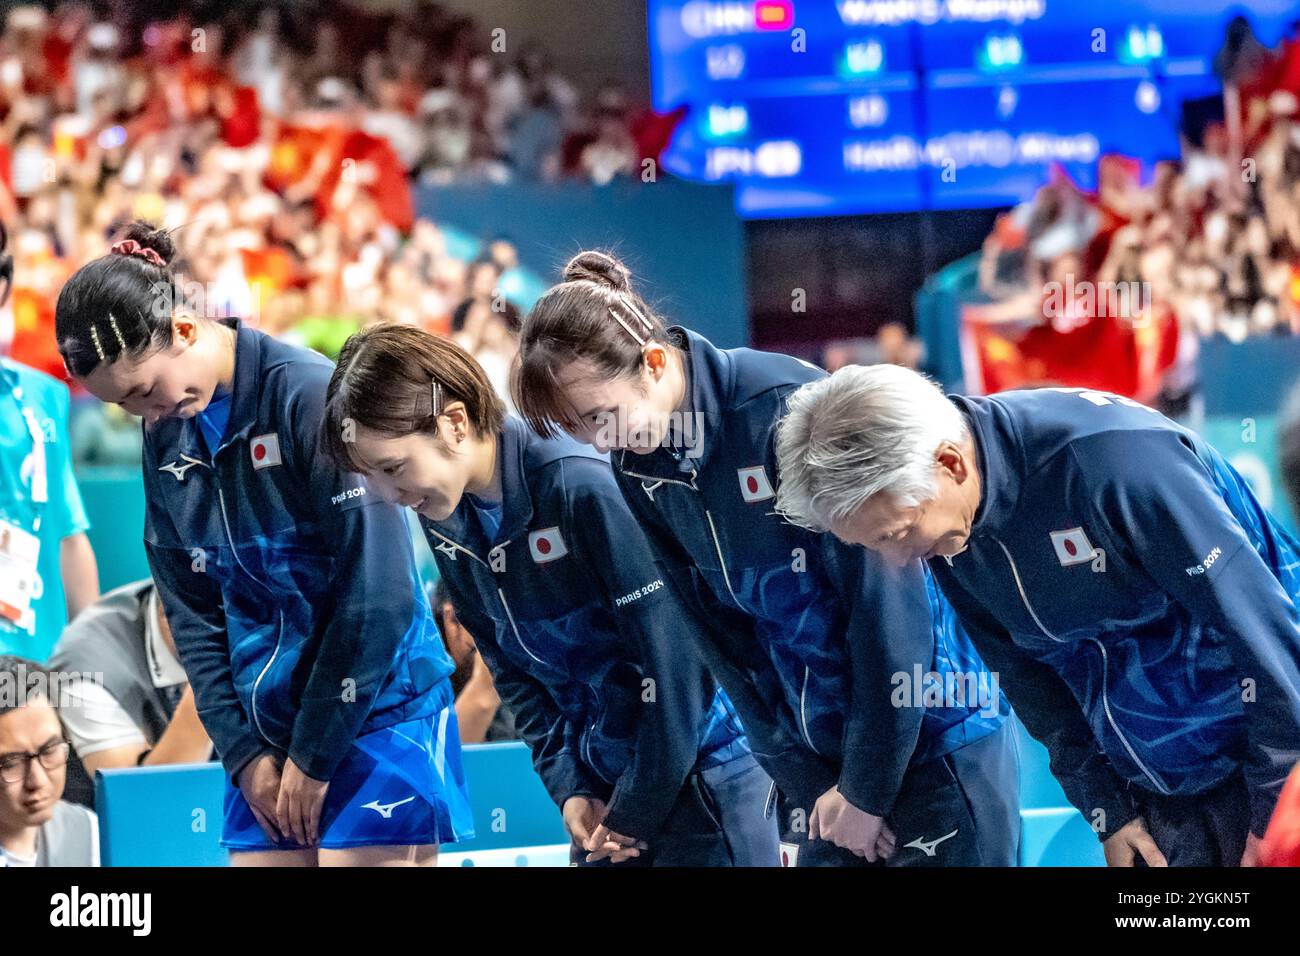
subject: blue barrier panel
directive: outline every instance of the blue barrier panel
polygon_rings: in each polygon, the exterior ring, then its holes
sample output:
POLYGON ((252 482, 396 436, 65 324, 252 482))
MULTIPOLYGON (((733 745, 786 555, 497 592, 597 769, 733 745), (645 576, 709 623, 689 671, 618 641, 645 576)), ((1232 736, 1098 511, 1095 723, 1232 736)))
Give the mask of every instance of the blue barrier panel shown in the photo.
POLYGON ((1202 341, 1198 358, 1199 374, 1204 401, 1203 418, 1192 423, 1248 480, 1263 505, 1294 533, 1300 528, 1283 488, 1278 440, 1281 413, 1288 396, 1300 383, 1300 336, 1254 338, 1235 344, 1219 336, 1202 341))
POLYGON ((1246 417, 1278 412, 1287 393, 1300 382, 1300 336, 1261 336, 1233 344, 1219 335, 1201 340, 1198 358, 1198 365, 1206 415, 1246 417))
POLYGON ((219 844, 223 818, 223 768, 215 763, 104 770, 96 773, 96 808, 100 820, 101 866, 227 866, 228 854, 219 844))
POLYGON ((1286 493, 1280 468, 1279 423, 1277 415, 1270 413, 1257 413, 1249 416, 1229 415, 1206 416, 1198 430, 1246 479, 1262 505, 1287 528, 1294 533, 1300 529, 1286 493))
POLYGON ((1072 808, 1022 810, 1019 864, 1025 867, 1060 867, 1105 866, 1104 855, 1097 835, 1078 811, 1072 808))
POLYGON ((1069 807, 1069 802, 1059 784, 1050 771, 1048 753, 1045 747, 1030 735, 1018 718, 1013 717, 1020 757, 1020 799, 1022 809, 1035 809, 1069 807))
POLYGON ((569 839, 560 814, 533 768, 528 747, 522 742, 469 745, 464 748, 464 762, 476 835, 475 839, 447 848, 459 852, 567 843, 569 839))
POLYGON ((1032 738, 1019 720, 1013 717, 1020 754, 1021 837, 1019 858, 1021 866, 1104 866, 1104 859, 1097 836, 1085 818, 1068 801, 1060 785, 1050 772, 1048 752, 1042 744, 1032 738))

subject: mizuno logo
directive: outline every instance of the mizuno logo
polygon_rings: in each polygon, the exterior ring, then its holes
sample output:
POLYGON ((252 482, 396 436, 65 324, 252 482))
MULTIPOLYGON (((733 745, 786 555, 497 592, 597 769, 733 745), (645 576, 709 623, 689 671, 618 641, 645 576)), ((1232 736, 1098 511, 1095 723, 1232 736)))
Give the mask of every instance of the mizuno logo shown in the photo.
POLYGON ((158 470, 167 472, 171 474, 181 483, 185 480, 187 471, 196 465, 202 464, 202 462, 191 458, 182 454, 179 458, 186 463, 181 465, 181 461, 177 461, 160 466, 158 470))
POLYGON ((377 800, 363 805, 363 808, 373 809, 386 819, 391 819, 393 810, 397 807, 415 800, 415 796, 411 796, 402 800, 388 804, 380 804, 377 800))
POLYGON ((440 542, 435 545, 435 550, 448 555, 451 560, 456 560, 457 557, 455 545, 447 542, 440 542))
POLYGON ((928 842, 921 837, 905 845, 905 847, 920 849, 927 857, 935 857, 938 844, 956 835, 959 831, 955 829, 950 833, 944 836, 928 842))

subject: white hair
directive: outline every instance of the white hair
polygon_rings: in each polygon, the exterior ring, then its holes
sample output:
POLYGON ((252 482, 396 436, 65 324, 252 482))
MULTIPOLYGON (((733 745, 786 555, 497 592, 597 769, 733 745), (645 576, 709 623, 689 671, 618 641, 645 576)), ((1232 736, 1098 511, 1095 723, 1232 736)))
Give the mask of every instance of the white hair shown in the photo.
POLYGON ((902 506, 913 506, 936 496, 935 453, 944 441, 960 445, 970 433, 960 410, 946 398, 937 384, 915 371, 897 365, 845 366, 828 377, 806 384, 789 396, 787 412, 777 427, 776 447, 779 473, 777 510, 793 523, 820 531, 856 512, 869 498, 883 491, 892 494, 902 506))

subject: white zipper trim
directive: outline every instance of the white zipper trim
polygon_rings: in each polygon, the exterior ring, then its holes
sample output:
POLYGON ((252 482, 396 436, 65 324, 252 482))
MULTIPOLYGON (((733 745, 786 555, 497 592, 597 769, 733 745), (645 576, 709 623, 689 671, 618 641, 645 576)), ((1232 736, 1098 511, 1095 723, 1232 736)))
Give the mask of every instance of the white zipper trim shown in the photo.
POLYGON ((736 596, 731 584, 726 567, 726 562, 720 545, 720 541, 716 533, 716 529, 710 512, 706 509, 705 511, 706 519, 709 525, 725 583, 733 601, 741 610, 745 610, 743 606, 736 596))
MULTIPOLYGON (((271 656, 255 680, 250 692, 250 704, 254 723, 258 731, 267 742, 275 743, 263 728, 258 711, 256 696, 262 680, 278 656, 284 632, 283 611, 280 608, 276 642, 271 656)), ((250 572, 239 556, 230 527, 222 488, 217 481, 218 500, 224 528, 233 558, 243 572, 252 580, 274 597, 276 593, 268 586, 250 572)))
MULTIPOLYGON (((541 664, 545 665, 546 661, 534 654, 523 640, 506 597, 502 588, 498 588, 497 593, 518 644, 531 658, 541 664)), ((455 549, 466 554, 495 573, 490 563, 471 551, 433 529, 429 527, 429 532, 455 549)), ((510 539, 497 544, 489 551, 489 555, 505 548, 514 539, 510 539)))
MULTIPOLYGON (((740 610, 746 610, 736 595, 736 589, 732 588, 731 577, 727 571, 727 560, 723 556, 723 546, 718 537, 718 525, 714 525, 714 516, 710 510, 705 509, 705 518, 708 523, 708 531, 714 540, 714 550, 718 551, 718 566, 723 570, 723 580, 727 587, 727 592, 740 610)), ((803 668, 803 686, 800 690, 800 729, 807 744, 817 755, 821 753, 813 742, 807 722, 807 693, 809 686, 810 669, 806 664, 803 668)), ((654 481, 656 489, 661 484, 681 485, 695 492, 700 492, 695 483, 695 472, 693 472, 689 482, 662 478, 620 469, 625 475, 646 481, 654 481)), ((645 490, 645 484, 640 487, 645 490)))
MULTIPOLYGON (((1108 695, 1108 655, 1103 644, 1097 638, 1086 638, 1098 647, 1101 654, 1103 666, 1102 703, 1107 720, 1132 760, 1158 791, 1166 796, 1172 792, 1155 773, 1148 768, 1138 756, 1128 739, 1116 722, 1109 706, 1108 695)), ((1003 551, 1010 565, 1017 588, 1024 606, 1042 633, 1055 642, 1061 644, 1067 643, 1047 629, 1037 615, 1029 601, 1015 562, 1006 546, 998 538, 992 538, 1003 551)))
MULTIPOLYGON (((705 514, 711 533, 722 572, 728 591, 738 608, 743 611, 744 607, 736 596, 730 580, 720 543, 710 511, 706 509, 705 514)), ((807 726, 806 711, 806 697, 810 676, 810 668, 805 664, 805 672, 800 693, 799 706, 799 719, 800 729, 807 744, 814 752, 820 754, 812 740, 807 726)))
POLYGON ((816 753, 820 754, 815 745, 811 739, 807 726, 806 717, 806 696, 810 674, 810 669, 806 664, 804 678, 800 695, 800 724, 805 740, 810 748, 816 753))
POLYGON ((1103 671, 1102 702, 1108 721, 1123 744, 1129 755, 1135 763, 1162 794, 1169 795, 1171 791, 1156 774, 1147 767, 1139 758, 1133 748, 1113 717, 1108 700, 1108 654, 1103 644, 1097 638, 1089 638, 1098 648, 1101 654, 1103 663, 1103 671))
POLYGON ((539 663, 545 665, 545 661, 532 652, 524 642, 518 629, 510 607, 508 603, 503 590, 499 587, 497 592, 517 641, 522 649, 533 659, 539 663))

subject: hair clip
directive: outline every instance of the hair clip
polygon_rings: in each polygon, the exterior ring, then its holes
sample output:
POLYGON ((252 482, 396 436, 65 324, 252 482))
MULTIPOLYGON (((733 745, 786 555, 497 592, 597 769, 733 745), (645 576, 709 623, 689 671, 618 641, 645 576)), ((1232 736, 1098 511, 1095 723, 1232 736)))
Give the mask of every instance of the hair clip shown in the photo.
POLYGON ((640 334, 611 307, 609 307, 610 314, 617 321, 640 346, 644 347, 649 340, 649 333, 653 332, 654 326, 637 308, 627 295, 619 294, 619 300, 640 322, 644 328, 646 334, 640 334))
POLYGON ((610 306, 609 311, 611 315, 628 333, 637 343, 640 346, 644 347, 646 340, 640 335, 610 306))
POLYGON ((119 327, 116 319, 110 311, 109 315, 109 319, 111 327, 119 343, 120 348, 125 351, 127 347, 119 327))
POLYGON ((90 327, 90 333, 93 344, 97 354, 101 362, 107 362, 107 358, 102 346, 96 327, 92 323, 90 327))
POLYGON ((436 416, 440 413, 441 401, 441 386, 435 379, 431 383, 431 404, 432 402, 431 414, 436 416))
POLYGON ((630 310, 640 321, 648 334, 653 331, 653 325, 635 305, 630 296, 624 294, 620 294, 619 298, 626 308, 630 310))

